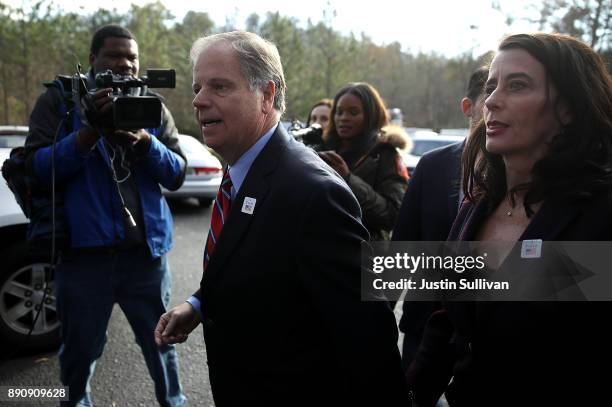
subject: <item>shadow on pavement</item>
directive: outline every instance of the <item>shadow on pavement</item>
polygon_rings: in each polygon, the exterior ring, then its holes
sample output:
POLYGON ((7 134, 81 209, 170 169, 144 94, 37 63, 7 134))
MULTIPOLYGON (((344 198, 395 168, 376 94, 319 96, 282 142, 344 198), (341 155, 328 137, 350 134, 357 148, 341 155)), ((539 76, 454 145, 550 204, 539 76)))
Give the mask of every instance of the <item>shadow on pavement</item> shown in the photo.
POLYGON ((191 198, 182 199, 178 198, 166 198, 169 206, 173 214, 195 214, 203 212, 210 209, 210 206, 201 206, 196 198, 191 198))

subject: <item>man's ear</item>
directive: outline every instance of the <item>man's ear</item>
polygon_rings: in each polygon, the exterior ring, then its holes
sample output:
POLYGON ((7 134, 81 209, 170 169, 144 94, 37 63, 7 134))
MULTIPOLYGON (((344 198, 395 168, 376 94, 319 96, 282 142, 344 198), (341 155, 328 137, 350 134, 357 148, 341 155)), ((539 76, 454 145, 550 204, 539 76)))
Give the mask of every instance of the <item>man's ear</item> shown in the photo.
POLYGON ((471 118, 473 114, 473 106, 472 102, 469 98, 465 97, 461 99, 461 107, 462 111, 466 117, 471 118))
POLYGON ((271 79, 267 84, 265 88, 262 93, 263 97, 262 106, 262 112, 266 114, 270 113, 273 109, 276 87, 274 82, 271 79))
POLYGON ((90 54, 89 55, 89 66, 92 67, 95 61, 95 57, 96 58, 94 54, 92 53, 90 54))

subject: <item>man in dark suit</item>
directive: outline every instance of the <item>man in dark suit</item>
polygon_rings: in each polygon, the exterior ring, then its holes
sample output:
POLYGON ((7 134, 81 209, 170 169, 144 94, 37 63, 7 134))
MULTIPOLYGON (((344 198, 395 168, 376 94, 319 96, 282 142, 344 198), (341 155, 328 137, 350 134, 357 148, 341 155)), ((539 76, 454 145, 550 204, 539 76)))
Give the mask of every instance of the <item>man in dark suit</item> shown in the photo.
MULTIPOLYGON (((457 214, 462 199, 461 188, 461 156, 465 145, 464 141, 429 152, 421 158, 409 182, 409 186, 405 195, 392 236, 394 241, 445 241, 457 214)), ((438 307, 437 303, 412 301, 403 301, 403 312, 399 326, 404 335, 402 362, 405 370, 409 366, 419 346, 424 328, 429 317, 438 307)), ((466 95, 461 102, 462 111, 470 121, 470 131, 481 120, 483 103, 482 93, 489 69, 481 67, 470 76, 466 95)))
POLYGON ((278 123, 284 107, 285 84, 279 55, 275 46, 252 33, 231 32, 198 39, 192 47, 194 104, 205 141, 229 163, 212 215, 211 228, 205 249, 203 277, 199 289, 190 299, 162 316, 156 330, 156 338, 159 344, 181 342, 202 321, 205 338, 212 391, 217 406, 276 405, 292 406, 311 405, 407 405, 407 395, 396 342, 397 334, 393 315, 386 301, 360 301, 360 245, 369 237, 361 223, 358 203, 343 180, 312 151, 291 138, 278 123))

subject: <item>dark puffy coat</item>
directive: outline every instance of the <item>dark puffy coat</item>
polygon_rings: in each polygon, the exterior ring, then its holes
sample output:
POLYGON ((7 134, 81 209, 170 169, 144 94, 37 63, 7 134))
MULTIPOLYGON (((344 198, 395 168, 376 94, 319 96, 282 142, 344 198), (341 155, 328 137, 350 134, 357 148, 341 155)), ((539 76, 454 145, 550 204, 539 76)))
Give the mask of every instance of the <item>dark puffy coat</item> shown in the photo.
POLYGON ((392 145, 386 142, 378 142, 368 153, 358 160, 345 178, 346 181, 357 198, 362 210, 363 222, 370 234, 371 240, 388 240, 393 229, 405 191, 407 187, 408 173, 398 152, 392 145))

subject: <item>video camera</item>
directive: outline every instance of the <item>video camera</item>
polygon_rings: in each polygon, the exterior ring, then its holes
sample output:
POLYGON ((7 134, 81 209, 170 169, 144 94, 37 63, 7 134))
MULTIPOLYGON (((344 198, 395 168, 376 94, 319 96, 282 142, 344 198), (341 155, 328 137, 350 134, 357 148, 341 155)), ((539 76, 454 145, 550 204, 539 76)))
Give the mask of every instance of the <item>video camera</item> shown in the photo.
POLYGON ((323 133, 323 129, 321 125, 317 123, 312 124, 308 127, 303 128, 300 123, 293 122, 289 130, 292 136, 297 140, 316 151, 320 151, 324 144, 323 138, 322 137, 323 133))
POLYGON ((115 74, 110 70, 96 74, 95 79, 96 89, 87 89, 87 78, 79 72, 72 77, 72 92, 75 103, 80 106, 84 113, 81 117, 86 119, 90 124, 102 128, 107 128, 127 130, 134 130, 144 128, 155 128, 161 126, 162 114, 162 104, 159 96, 140 96, 147 92, 147 88, 174 88, 176 81, 175 69, 148 69, 147 75, 139 78, 128 75, 121 75, 115 74), (109 114, 100 114, 93 102, 93 94, 99 89, 112 88, 112 107, 109 114))

